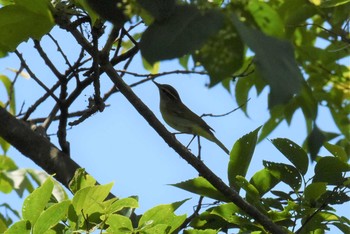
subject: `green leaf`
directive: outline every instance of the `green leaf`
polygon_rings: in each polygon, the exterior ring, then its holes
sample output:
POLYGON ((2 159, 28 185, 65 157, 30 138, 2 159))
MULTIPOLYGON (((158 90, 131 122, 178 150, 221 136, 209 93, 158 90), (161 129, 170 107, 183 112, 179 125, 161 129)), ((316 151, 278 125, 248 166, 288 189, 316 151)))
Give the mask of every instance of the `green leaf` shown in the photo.
POLYGON ((6 177, 10 179, 13 184, 13 188, 21 198, 22 197, 25 190, 26 190, 31 193, 34 189, 30 181, 27 176, 27 170, 25 169, 16 169, 18 170, 13 170, 3 173, 7 176, 6 177))
POLYGON ((27 220, 22 220, 15 223, 7 230, 6 230, 4 234, 30 234, 31 228, 30 222, 27 220))
POLYGON ((330 110, 334 121, 341 132, 347 139, 350 139, 350 120, 348 116, 350 114, 344 110, 343 108, 339 109, 335 109, 331 107, 330 106, 330 110))
POLYGON ((236 16, 232 16, 232 21, 240 35, 242 40, 246 42, 250 49, 254 51, 256 56, 255 61, 257 71, 270 86, 269 105, 269 109, 276 105, 288 103, 292 97, 300 92, 302 85, 303 77, 298 67, 294 57, 294 51, 290 42, 279 40, 275 38, 267 36, 261 32, 254 29, 249 28, 239 21, 236 16))
POLYGON ((314 97, 311 89, 306 82, 303 82, 303 86, 301 91, 299 95, 296 97, 297 103, 298 105, 296 106, 301 107, 301 108, 306 119, 316 120, 317 115, 318 111, 318 103, 315 99, 314 97))
POLYGON ((31 0, 33 1, 25 0, 18 1, 13 5, 9 5, 5 6, 0 9, 0 52, 4 53, 14 51, 20 43, 26 41, 30 38, 37 39, 39 40, 42 36, 50 31, 54 25, 54 20, 51 14, 50 7, 50 2, 47 0, 31 0))
POLYGON ((69 205, 70 207, 71 201, 67 200, 66 200, 51 206, 40 215, 35 224, 33 228, 33 234, 40 234, 44 233, 57 224, 67 216, 68 210, 69 205))
POLYGON ((74 176, 69 183, 69 187, 73 193, 75 193, 81 189, 88 187, 93 186, 96 184, 96 180, 90 175, 87 173, 86 173, 85 169, 81 168, 80 168, 76 170, 74 176))
MULTIPOLYGON (((17 114, 16 113, 15 95, 15 92, 14 87, 11 81, 8 77, 4 75, 0 75, 0 80, 3 84, 4 85, 7 92, 8 100, 10 105, 10 109, 9 112, 13 115, 17 114)), ((1 44, 1 38, 0 40, 0 46, 1 44)), ((6 152, 4 148, 2 149, 6 152)), ((1 46, 0 49, 1 51, 1 46)), ((0 11, 1 13, 1 9, 0 11)), ((1 18, 1 14, 0 16, 1 18)))
POLYGON ((344 148, 338 145, 334 145, 327 142, 325 142, 324 145, 325 148, 336 157, 340 159, 341 161, 345 162, 349 161, 348 160, 347 154, 344 148))
POLYGON ((0 170, 3 171, 7 171, 16 170, 18 168, 14 161, 9 157, 0 155, 0 170))
POLYGON ((112 203, 108 208, 108 213, 112 213, 111 214, 121 210, 124 208, 137 208, 138 206, 138 201, 136 199, 132 198, 123 198, 125 199, 120 199, 112 203))
POLYGON ((160 62, 157 62, 151 65, 151 64, 147 62, 147 59, 146 61, 143 57, 142 59, 142 63, 144 68, 152 74, 155 74, 159 72, 160 64, 160 62))
POLYGON ((350 0, 310 0, 310 2, 322 8, 328 8, 335 7, 346 4, 350 2, 350 0))
POLYGON ((284 111, 285 111, 284 107, 280 105, 281 106, 276 106, 271 109, 270 110, 270 117, 264 124, 258 139, 258 142, 260 142, 264 139, 281 123, 284 118, 284 111))
POLYGON ((182 201, 171 203, 173 204, 160 205, 153 208, 145 212, 140 219, 139 222, 138 228, 142 228, 142 230, 146 229, 146 230, 157 226, 158 225, 166 225, 166 228, 169 229, 167 233, 171 233, 175 231, 185 220, 186 219, 186 215, 184 215, 178 216, 174 214, 174 211, 178 209, 182 204, 188 200, 189 199, 187 199, 182 201))
POLYGON ((249 220, 241 216, 241 211, 235 204, 231 203, 226 203, 228 204, 223 204, 218 206, 213 209, 210 213, 216 215, 220 217, 231 224, 240 225, 246 224, 247 225, 251 223, 249 220))
POLYGON ((315 175, 313 179, 313 182, 325 182, 329 184, 336 185, 342 185, 345 180, 345 179, 342 174, 342 173, 350 170, 350 166, 346 163, 342 161, 338 158, 329 156, 330 157, 323 157, 319 159, 315 167, 315 175))
POLYGON ((195 229, 187 229, 182 233, 187 234, 217 234, 218 232, 218 230, 208 229, 203 230, 195 229))
POLYGON ((23 204, 22 211, 23 219, 29 220, 32 225, 34 225, 42 212, 43 212, 51 196, 52 191, 54 186, 54 184, 51 178, 49 177, 41 186, 36 189, 25 199, 23 204))
POLYGON ((260 127, 249 133, 245 135, 235 142, 235 143, 230 154, 230 160, 228 166, 228 178, 230 186, 239 192, 239 188, 236 183, 236 176, 241 176, 245 177, 253 155, 257 141, 257 135, 261 127, 260 127))
POLYGON ((4 153, 5 154, 6 154, 11 145, 1 137, 0 138, 0 145, 4 153))
POLYGON ((102 203, 105 200, 109 193, 113 185, 113 183, 108 183, 110 184, 102 185, 98 185, 84 188, 79 190, 75 195, 72 200, 72 204, 74 208, 78 215, 81 215, 81 218, 83 218, 83 213, 86 217, 86 215, 90 216, 94 213, 103 212, 103 208, 102 203))
POLYGON ((0 4, 3 6, 10 5, 10 4, 14 4, 14 0, 0 0, 0 4))
POLYGON ((117 214, 113 214, 109 216, 106 222, 107 226, 108 224, 109 226, 106 231, 109 233, 128 233, 132 234, 134 229, 133 228, 131 220, 127 217, 117 214))
POLYGON ((255 173, 251 179, 250 182, 259 192, 261 197, 266 193, 268 192, 282 180, 280 179, 279 179, 272 175, 272 173, 266 168, 263 169, 255 173))
POLYGON ((162 22, 156 21, 149 26, 143 34, 139 46, 143 57, 151 64, 157 61, 181 57, 192 52, 197 49, 198 49, 213 35, 222 27, 223 21, 223 15, 218 11, 214 10, 210 10, 203 12, 199 10, 193 5, 181 5, 175 7, 172 16, 162 22))
POLYGON ((290 165, 282 163, 278 163, 266 161, 264 159, 263 163, 265 167, 269 170, 272 175, 287 184, 295 191, 296 191, 300 188, 302 180, 301 176, 296 168, 290 165))
POLYGON ((298 145, 289 139, 283 138, 272 139, 271 141, 278 150, 295 166, 302 175, 305 175, 307 171, 308 167, 308 157, 306 152, 298 145))
POLYGON ((6 174, 0 171, 0 191, 6 194, 10 193, 13 189, 14 185, 13 186, 13 181, 9 178, 6 176, 6 174))
POLYGON ((328 183, 320 182, 314 182, 316 183, 312 183, 307 186, 304 191, 305 200, 306 200, 310 203, 316 202, 325 192, 326 194, 327 184, 328 183))
POLYGON ((175 0, 164 0, 160 1, 148 0, 137 0, 138 4, 149 13, 158 21, 163 21, 170 17, 173 13, 175 8, 175 0))
POLYGON ((190 56, 188 55, 184 55, 186 56, 181 56, 183 57, 179 58, 179 64, 186 70, 188 70, 188 63, 190 56))
MULTIPOLYGON (((120 0, 84 0, 92 10, 98 14, 101 18, 111 22, 118 28, 122 27, 127 20, 128 20, 126 15, 124 14, 125 6, 124 2, 120 0)), ((89 13, 91 14, 91 9, 89 13)), ((93 20, 93 24, 95 23, 93 20)))
POLYGON ((256 0, 250 0, 247 5, 247 9, 251 14, 261 30, 266 34, 272 36, 279 37, 277 38, 282 38, 284 35, 284 24, 281 18, 274 8, 272 7, 268 4, 264 2, 256 0))
POLYGON ((218 83, 225 79, 229 78, 242 66, 244 59, 244 45, 235 29, 231 23, 226 23, 226 26, 222 29, 212 38, 198 51, 196 51, 193 55, 195 62, 203 66, 209 74, 210 78, 210 86, 213 86, 218 83))
POLYGON ((314 161, 316 157, 326 138, 322 131, 318 128, 316 124, 314 124, 311 132, 308 136, 307 139, 307 143, 308 149, 310 153, 310 157, 312 161, 314 161))
POLYGON ((175 184, 171 185, 185 190, 199 195, 222 201, 228 201, 226 202, 230 201, 204 178, 202 177, 198 177, 193 179, 182 182, 175 184))
POLYGON ((261 201, 261 197, 259 192, 257 188, 252 184, 248 182, 245 178, 241 176, 237 176, 236 181, 238 182, 236 182, 239 187, 245 190, 246 194, 245 197, 248 202, 252 204, 256 207, 262 207, 261 201))

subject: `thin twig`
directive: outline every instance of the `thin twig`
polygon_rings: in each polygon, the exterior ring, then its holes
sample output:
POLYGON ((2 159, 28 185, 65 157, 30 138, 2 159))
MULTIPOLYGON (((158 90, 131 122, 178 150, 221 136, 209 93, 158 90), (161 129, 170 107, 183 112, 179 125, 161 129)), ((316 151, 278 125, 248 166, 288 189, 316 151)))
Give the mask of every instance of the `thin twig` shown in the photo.
POLYGON ((15 50, 15 53, 19 59, 20 59, 21 63, 26 70, 34 81, 39 84, 39 86, 43 88, 56 102, 59 102, 59 100, 54 94, 45 84, 41 82, 31 70, 24 59, 21 53, 20 54, 18 50, 15 50))
POLYGON ((221 117, 226 116, 234 112, 239 109, 240 109, 250 101, 250 97, 248 100, 245 100, 247 101, 236 108, 226 113, 222 114, 215 115, 213 114, 202 114, 201 117, 207 117, 205 116, 214 117, 221 117))
POLYGON ((197 204, 195 207, 195 209, 193 213, 188 217, 186 219, 182 224, 177 230, 177 232, 183 229, 185 229, 192 220, 199 215, 199 213, 202 207, 202 203, 204 198, 204 196, 200 196, 197 204))
POLYGON ((33 40, 34 44, 34 46, 38 52, 41 58, 43 59, 45 63, 50 69, 57 78, 61 81, 64 79, 63 73, 62 75, 51 61, 50 59, 45 52, 41 46, 40 42, 37 40, 33 40))

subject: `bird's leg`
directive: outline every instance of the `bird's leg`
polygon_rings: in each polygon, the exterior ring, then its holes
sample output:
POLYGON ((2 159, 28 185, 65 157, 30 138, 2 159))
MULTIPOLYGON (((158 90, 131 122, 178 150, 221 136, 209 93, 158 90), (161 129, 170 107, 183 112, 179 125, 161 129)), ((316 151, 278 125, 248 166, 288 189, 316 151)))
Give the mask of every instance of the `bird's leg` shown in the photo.
POLYGON ((198 154, 197 158, 201 160, 201 147, 200 140, 200 136, 197 135, 198 143, 198 154))
POLYGON ((197 135, 193 135, 192 139, 190 141, 187 145, 186 148, 189 148, 190 145, 194 139, 197 135))

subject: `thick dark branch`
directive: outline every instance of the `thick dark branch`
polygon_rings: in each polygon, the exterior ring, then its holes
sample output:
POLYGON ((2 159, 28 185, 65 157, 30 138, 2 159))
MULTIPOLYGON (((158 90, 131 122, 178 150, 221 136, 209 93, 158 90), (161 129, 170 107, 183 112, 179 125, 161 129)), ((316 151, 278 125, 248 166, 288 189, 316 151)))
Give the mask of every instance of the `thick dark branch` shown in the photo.
POLYGON ((47 138, 32 130, 29 125, 25 122, 17 119, 6 111, 4 108, 0 107, 0 136, 3 138, 25 156, 29 158, 49 174, 53 174, 56 179, 66 187, 69 189, 68 184, 74 175, 75 171, 81 167, 67 155, 62 152, 50 142, 47 138))

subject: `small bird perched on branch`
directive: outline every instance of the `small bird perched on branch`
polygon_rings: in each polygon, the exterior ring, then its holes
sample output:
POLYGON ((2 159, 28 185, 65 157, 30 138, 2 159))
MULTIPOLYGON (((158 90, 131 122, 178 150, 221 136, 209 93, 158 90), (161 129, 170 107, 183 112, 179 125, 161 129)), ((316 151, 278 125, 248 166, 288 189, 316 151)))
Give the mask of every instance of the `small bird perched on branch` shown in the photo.
POLYGON ((186 133, 201 136, 215 143, 229 155, 229 150, 215 137, 212 131, 214 131, 204 120, 193 112, 184 104, 183 104, 177 91, 172 86, 165 84, 160 84, 153 81, 159 89, 160 97, 160 111, 165 122, 174 129, 183 133, 186 133))

